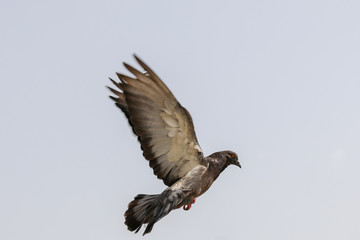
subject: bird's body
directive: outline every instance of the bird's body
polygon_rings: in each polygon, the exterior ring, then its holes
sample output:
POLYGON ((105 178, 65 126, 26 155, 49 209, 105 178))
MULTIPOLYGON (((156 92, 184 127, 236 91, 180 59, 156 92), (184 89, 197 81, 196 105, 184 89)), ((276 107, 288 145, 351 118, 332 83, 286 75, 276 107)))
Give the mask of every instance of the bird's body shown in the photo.
POLYGON ((132 78, 121 74, 117 74, 122 82, 118 83, 110 79, 121 91, 110 89, 117 97, 111 97, 126 116, 140 142, 144 157, 148 160, 158 178, 162 179, 168 187, 161 194, 153 195, 138 194, 129 204, 128 209, 125 213, 125 223, 130 231, 138 232, 143 224, 147 224, 144 234, 151 232, 153 225, 172 210, 182 207, 187 211, 198 197, 207 191, 220 174, 228 165, 233 164, 240 167, 236 153, 229 151, 216 152, 205 158, 196 137, 192 120, 187 110, 180 105, 170 91, 155 73, 139 59, 135 56, 136 60, 147 71, 143 73, 126 64, 124 65, 137 78, 132 78))

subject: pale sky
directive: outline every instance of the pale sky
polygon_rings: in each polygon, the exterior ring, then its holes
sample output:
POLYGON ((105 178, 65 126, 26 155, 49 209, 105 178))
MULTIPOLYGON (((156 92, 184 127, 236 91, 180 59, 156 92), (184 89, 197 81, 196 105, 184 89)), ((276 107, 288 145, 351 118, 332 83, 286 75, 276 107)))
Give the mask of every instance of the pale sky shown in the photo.
POLYGON ((242 169, 232 166, 225 170, 207 193, 200 197, 190 211, 176 210, 157 223, 146 239, 167 240, 171 239, 314 240, 360 239, 360 149, 360 1, 327 1, 144 1, 30 1, 2 0, 0 4, 0 112, 0 240, 53 240, 74 239, 99 240, 140 239, 142 235, 129 232, 123 222, 128 203, 139 193, 158 194, 167 187, 153 175, 125 118, 108 97, 108 77, 115 77, 115 71, 127 73, 122 65, 123 60, 136 66, 131 54, 136 53, 162 78, 182 105, 188 109, 193 118, 198 139, 205 155, 228 149, 238 153, 242 169))

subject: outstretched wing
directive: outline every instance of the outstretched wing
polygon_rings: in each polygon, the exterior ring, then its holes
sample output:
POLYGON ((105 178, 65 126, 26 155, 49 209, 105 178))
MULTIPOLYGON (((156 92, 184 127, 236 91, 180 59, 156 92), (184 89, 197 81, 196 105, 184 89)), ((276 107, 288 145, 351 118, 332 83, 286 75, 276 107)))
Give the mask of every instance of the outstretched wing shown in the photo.
POLYGON ((139 58, 135 56, 136 60, 144 68, 145 74, 139 71, 124 62, 124 66, 136 77, 133 78, 117 73, 117 75, 122 82, 116 82, 110 79, 118 89, 109 88, 117 97, 110 96, 118 107, 124 112, 134 132, 137 136, 142 148, 144 157, 149 160, 149 164, 153 169, 155 174, 159 179, 163 179, 164 183, 169 186, 185 175, 196 166, 203 164, 203 153, 197 141, 191 116, 186 109, 181 106, 167 87, 153 71, 144 63, 139 58))

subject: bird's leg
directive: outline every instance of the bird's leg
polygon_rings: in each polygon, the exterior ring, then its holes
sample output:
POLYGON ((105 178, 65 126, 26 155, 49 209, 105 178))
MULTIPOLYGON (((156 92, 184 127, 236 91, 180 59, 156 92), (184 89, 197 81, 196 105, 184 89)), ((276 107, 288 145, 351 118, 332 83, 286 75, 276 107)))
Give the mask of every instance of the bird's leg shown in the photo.
POLYGON ((190 204, 185 205, 184 204, 183 209, 187 211, 190 210, 190 209, 193 203, 194 204, 196 200, 196 198, 194 198, 192 203, 190 204))

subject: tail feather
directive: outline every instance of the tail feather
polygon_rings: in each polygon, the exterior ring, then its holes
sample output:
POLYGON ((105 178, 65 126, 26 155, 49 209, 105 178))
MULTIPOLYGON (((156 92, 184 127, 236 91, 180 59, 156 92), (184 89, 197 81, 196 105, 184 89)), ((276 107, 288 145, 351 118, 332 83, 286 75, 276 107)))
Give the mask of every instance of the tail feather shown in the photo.
POLYGON ((128 209, 125 213, 125 223, 128 227, 128 230, 133 231, 136 233, 141 229, 142 224, 147 223, 153 214, 154 209, 156 206, 156 201, 159 195, 150 195, 140 194, 135 197, 133 201, 129 202, 128 209))
POLYGON ((125 223, 128 227, 128 230, 138 232, 141 228, 143 224, 148 224, 143 234, 144 235, 150 233, 155 223, 168 214, 172 209, 178 205, 181 200, 181 194, 175 194, 171 196, 164 194, 152 195, 139 194, 134 198, 135 199, 128 204, 128 209, 125 213, 125 223))

